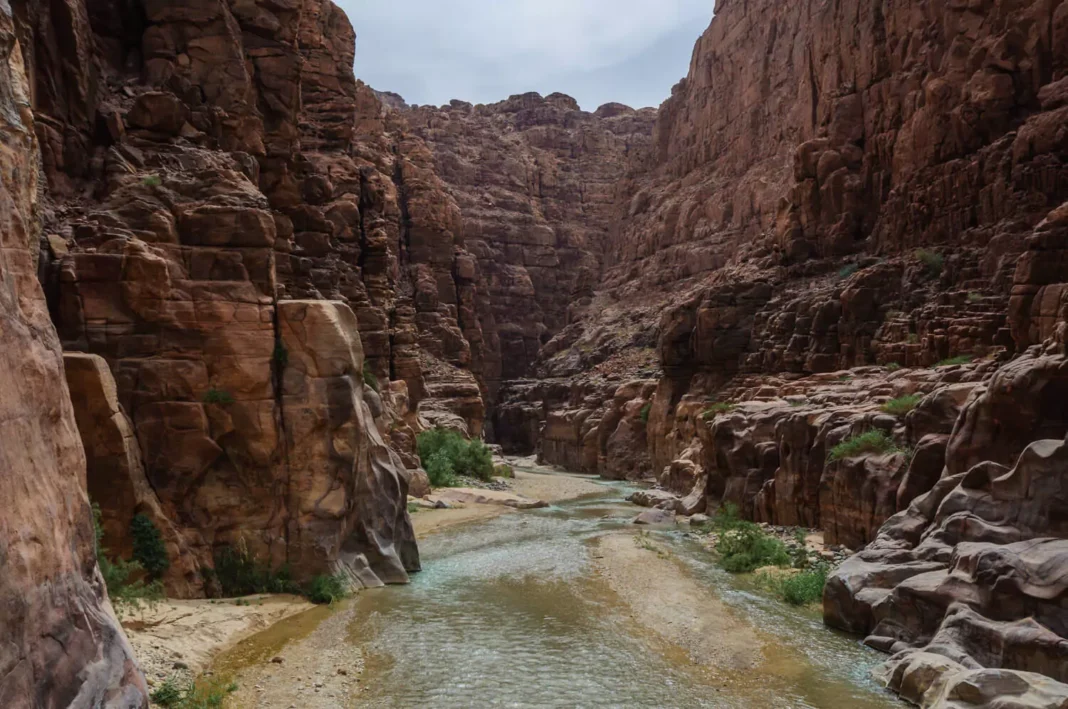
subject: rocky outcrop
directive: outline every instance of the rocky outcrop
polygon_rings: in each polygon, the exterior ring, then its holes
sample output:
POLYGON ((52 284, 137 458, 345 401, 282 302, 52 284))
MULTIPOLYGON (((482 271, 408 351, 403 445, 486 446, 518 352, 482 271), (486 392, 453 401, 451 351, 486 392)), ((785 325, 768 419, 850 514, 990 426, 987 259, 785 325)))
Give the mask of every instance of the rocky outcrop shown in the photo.
MULTIPOLYGON (((457 322, 452 266, 463 247, 446 229, 428 230, 426 240, 444 260, 406 251, 405 220, 424 203, 448 211, 448 199, 429 177, 420 189, 418 144, 394 150, 403 137, 384 123, 380 102, 352 76, 354 33, 341 10, 320 0, 290 6, 201 2, 186 6, 143 2, 132 8, 73 0, 61 8, 23 0, 16 9, 30 72, 48 182, 42 276, 65 348, 87 355, 70 355, 68 372, 89 460, 89 489, 101 503, 107 541, 116 554, 129 549, 129 519, 146 513, 162 531, 173 563, 164 580, 170 593, 184 597, 215 592, 210 569, 219 550, 239 546, 267 565, 287 565, 299 578, 339 570, 365 586, 406 581, 420 565, 405 505, 418 416, 385 408, 417 409, 428 390, 420 353, 431 350, 452 368, 472 366, 467 335, 457 322), (450 279, 430 299, 407 287, 427 268, 450 279), (86 61, 69 63, 57 46, 70 36, 86 61), (378 425, 393 444, 407 447, 404 458, 388 447, 378 425)), ((476 434, 482 418, 478 386, 468 419, 476 434)))
POLYGON ((133 426, 119 403, 115 382, 105 360, 99 356, 67 352, 64 356, 64 368, 79 431, 87 459, 86 482, 90 500, 99 507, 103 546, 119 558, 132 558, 133 546, 130 530, 134 515, 145 515, 160 530, 171 563, 162 580, 168 597, 193 598, 203 590, 201 561, 192 550, 196 546, 203 546, 203 539, 195 531, 190 541, 174 526, 145 474, 140 448, 133 426))
POLYGON ((5 640, 0 645, 0 705, 16 709, 46 706, 147 708, 147 689, 127 641, 112 612, 96 562, 91 512, 85 488, 85 458, 63 372, 61 350, 36 275, 38 234, 38 157, 27 72, 8 3, 0 3, 0 501, 0 626, 5 640))
POLYGON ((845 563, 828 583, 824 604, 826 621, 833 626, 869 635, 867 643, 890 652, 913 653, 918 649, 944 656, 968 669, 990 667, 1041 673, 1062 681, 1068 680, 1068 629, 1064 625, 1064 567, 1068 546, 1064 518, 1068 503, 1063 487, 1068 415, 1058 391, 1065 362, 1061 356, 1028 355, 1001 369, 981 395, 966 406, 949 442, 947 466, 932 490, 889 520, 869 547, 845 563))
POLYGON ((353 574, 364 586, 408 582, 407 571, 419 571, 418 551, 407 510, 408 478, 401 460, 381 439, 362 391, 363 356, 355 316, 345 304, 321 301, 284 301, 277 304, 281 344, 288 354, 288 363, 282 374, 281 415, 284 434, 284 480, 287 488, 279 499, 289 513, 285 519, 286 560, 297 573, 310 574, 332 567, 353 574))
POLYGON ((588 303, 599 280, 605 250, 609 244, 619 181, 629 171, 649 158, 655 110, 634 110, 621 105, 605 105, 593 113, 581 111, 575 99, 560 93, 543 97, 532 92, 490 105, 473 106, 460 100, 443 107, 415 107, 403 112, 405 119, 433 153, 436 171, 460 208, 466 242, 477 263, 479 278, 479 314, 487 340, 484 380, 493 401, 501 381, 520 379, 531 375, 540 348, 571 321, 574 306, 588 303))

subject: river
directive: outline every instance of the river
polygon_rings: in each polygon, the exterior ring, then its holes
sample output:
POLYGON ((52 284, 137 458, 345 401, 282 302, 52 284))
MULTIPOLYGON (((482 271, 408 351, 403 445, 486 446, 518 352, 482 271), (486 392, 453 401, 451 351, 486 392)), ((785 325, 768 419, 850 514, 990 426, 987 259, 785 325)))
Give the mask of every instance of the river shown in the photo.
MULTIPOLYGON (((715 567, 711 555, 682 531, 654 531, 649 538, 660 551, 648 553, 650 565, 668 559, 675 570, 738 622, 751 626, 759 638, 761 662, 749 667, 705 666, 674 643, 671 632, 659 632, 601 578, 597 568, 605 535, 633 534, 635 508, 624 502, 627 486, 607 483, 600 494, 538 510, 510 514, 444 531, 421 542, 424 569, 410 585, 363 592, 344 615, 348 642, 358 646, 365 664, 358 693, 338 698, 337 705, 374 708, 413 707, 779 707, 786 708, 901 707, 900 703, 869 680, 869 668, 886 657, 869 650, 854 639, 826 629, 814 611, 788 607, 715 567)), ((335 706, 323 700, 306 706, 335 706)), ((705 638, 715 644, 726 639, 705 638)))

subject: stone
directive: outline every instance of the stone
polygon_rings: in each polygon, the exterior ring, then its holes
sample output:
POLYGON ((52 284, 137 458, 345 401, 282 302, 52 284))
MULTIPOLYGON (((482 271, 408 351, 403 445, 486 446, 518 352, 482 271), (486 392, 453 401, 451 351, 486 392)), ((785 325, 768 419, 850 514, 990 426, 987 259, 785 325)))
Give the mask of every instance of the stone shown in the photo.
POLYGON ((119 709, 148 707, 148 690, 128 642, 113 613, 96 562, 92 515, 86 491, 86 460, 65 378, 59 340, 50 320, 45 298, 36 276, 39 226, 38 179, 39 153, 30 101, 30 81, 10 5, 0 4, 0 250, 0 422, 0 549, 4 570, 0 577, 0 625, 5 639, 0 658, 0 706, 25 709, 41 706, 97 706, 119 709))
POLYGON ((86 481, 89 498, 101 511, 102 543, 115 558, 132 559, 134 544, 129 531, 133 515, 146 515, 161 532, 170 565, 162 578, 168 598, 196 598, 204 593, 201 567, 211 562, 202 547, 203 541, 197 536, 186 537, 171 521, 178 516, 176 506, 165 510, 145 474, 140 448, 132 424, 119 404, 115 382, 105 360, 98 356, 79 353, 65 353, 63 358, 65 374, 87 462, 86 481))
POLYGON ((643 511, 632 520, 632 524, 639 525, 660 525, 675 524, 676 513, 672 510, 665 510, 657 508, 651 508, 643 511))
POLYGON ((518 495, 503 491, 465 488, 444 488, 437 491, 428 498, 432 503, 445 503, 451 506, 469 504, 498 505, 523 510, 544 508, 549 506, 547 502, 540 500, 534 500, 518 495))
MULTIPOLYGON (((589 114, 567 95, 520 94, 491 105, 414 106, 355 80, 355 30, 333 2, 146 3, 143 24, 132 30, 117 5, 17 0, 5 56, 35 87, 0 82, 5 117, 18 121, 14 207, 19 284, 39 273, 65 349, 102 357, 115 382, 110 396, 100 359, 70 381, 92 482, 111 479, 122 491, 106 514, 109 542, 119 548, 130 503, 155 509, 139 481, 137 456, 179 560, 168 583, 191 594, 212 591, 201 576, 216 550, 241 542, 273 564, 293 557, 301 575, 341 569, 361 584, 403 579, 419 565, 406 511, 407 492, 426 492, 415 440, 428 427, 445 427, 570 470, 659 485, 668 494, 643 516, 695 515, 730 504, 757 523, 820 529, 829 544, 863 549, 831 577, 824 616, 883 650, 936 654, 980 674, 940 684, 956 671, 941 661, 919 665, 894 687, 911 699, 953 686, 941 702, 983 704, 989 689, 1031 705, 1057 693, 1026 673, 1056 674, 1063 632, 1045 595, 1056 592, 1064 537, 1056 469, 1068 424, 1062 380, 1068 337, 1066 8, 1038 0, 916 3, 722 1, 694 50, 689 72, 657 111, 608 104, 589 114), (837 444, 879 430, 893 448, 834 457, 837 444), (34 212, 34 165, 33 131, 47 188, 34 212), (887 413, 886 402, 918 397, 911 413, 887 413), (42 216, 40 249, 22 221, 42 216)), ((46 333, 43 300, 19 300, 46 333)))

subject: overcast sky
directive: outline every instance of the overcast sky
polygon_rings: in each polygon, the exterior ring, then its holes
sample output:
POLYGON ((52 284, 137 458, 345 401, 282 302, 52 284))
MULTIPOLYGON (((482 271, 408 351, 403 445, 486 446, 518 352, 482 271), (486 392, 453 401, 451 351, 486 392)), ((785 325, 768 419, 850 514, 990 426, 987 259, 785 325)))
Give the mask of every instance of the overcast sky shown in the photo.
POLYGON ((498 102, 512 94, 536 91, 545 95, 558 91, 574 96, 585 110, 593 110, 605 102, 616 101, 636 107, 657 106, 670 95, 671 87, 687 73, 694 43, 710 22, 714 0, 389 0, 335 0, 349 15, 357 34, 355 74, 376 89, 398 92, 411 104, 443 104, 454 98, 480 103, 498 102))

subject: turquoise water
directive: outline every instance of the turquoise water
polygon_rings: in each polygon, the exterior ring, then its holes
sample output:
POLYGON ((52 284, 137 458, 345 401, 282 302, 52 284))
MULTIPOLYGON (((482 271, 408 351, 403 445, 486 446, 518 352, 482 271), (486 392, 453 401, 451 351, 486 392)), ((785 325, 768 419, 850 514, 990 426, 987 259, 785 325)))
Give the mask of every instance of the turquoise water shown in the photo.
POLYGON ((360 644, 368 661, 360 707, 814 707, 901 707, 900 703, 870 682, 867 671, 883 657, 861 646, 857 640, 828 631, 814 614, 787 606, 746 588, 743 582, 715 568, 706 552, 679 532, 656 533, 689 570, 740 618, 749 621, 765 635, 765 665, 735 677, 697 667, 669 643, 632 619, 627 606, 596 577, 592 557, 596 537, 626 527, 636 510, 622 501, 627 488, 607 484, 603 495, 550 508, 507 515, 433 536, 421 543, 424 570, 409 586, 361 594, 350 636, 360 644))

